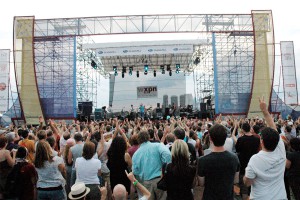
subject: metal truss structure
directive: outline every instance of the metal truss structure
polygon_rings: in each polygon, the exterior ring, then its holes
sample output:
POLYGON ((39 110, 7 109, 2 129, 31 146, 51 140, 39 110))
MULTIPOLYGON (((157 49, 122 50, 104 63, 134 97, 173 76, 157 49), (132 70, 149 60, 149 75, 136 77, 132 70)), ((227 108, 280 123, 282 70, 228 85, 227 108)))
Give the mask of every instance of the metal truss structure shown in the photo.
MULTIPOLYGON (((196 95, 199 103, 206 95, 214 95, 216 113, 247 113, 253 92, 258 95, 265 91, 256 91, 253 77, 255 66, 255 47, 256 37, 266 36, 272 27, 272 15, 270 11, 254 11, 250 14, 209 14, 149 15, 117 16, 74 18, 48 19, 39 19, 29 18, 34 25, 29 27, 27 17, 16 17, 14 29, 15 33, 14 42, 27 39, 20 32, 27 26, 26 34, 32 37, 34 53, 31 54, 34 61, 35 71, 30 70, 30 75, 35 75, 37 91, 40 102, 35 99, 34 104, 42 107, 43 115, 47 118, 76 118, 76 99, 87 99, 94 102, 93 83, 98 84, 97 76, 93 76, 93 72, 89 72, 91 56, 95 59, 97 73, 109 77, 109 72, 106 67, 96 55, 94 58, 94 52, 83 50, 79 47, 85 42, 82 38, 98 35, 125 34, 168 33, 193 33, 206 34, 207 44, 197 48, 192 56, 190 66, 190 72, 194 71, 196 86, 196 95), (254 34, 254 24, 256 29, 261 31, 254 34), (92 84, 86 81, 92 78, 92 84), (256 22, 252 19, 256 16, 256 22)), ((19 88, 25 88, 26 90, 18 90, 21 102, 26 98, 25 94, 28 87, 22 76, 18 76, 19 88)), ((22 103, 23 107, 24 117, 37 120, 38 116, 33 116, 33 108, 22 103)), ((22 62, 18 67, 21 74, 24 73, 22 62)), ((15 47, 14 51, 30 51, 30 49, 19 49, 15 47)), ((265 56, 274 55, 268 48, 265 56)), ((267 62, 271 73, 272 62, 267 62)), ((265 81, 272 81, 272 77, 268 77, 265 81)), ((265 61, 272 60, 270 56, 265 61)), ((268 45, 264 43, 259 45, 268 45)))
POLYGON ((77 44, 76 61, 77 59, 76 68, 76 96, 77 102, 92 101, 94 107, 98 107, 98 101, 97 103, 98 96, 98 92, 102 77, 103 78, 109 78, 110 74, 104 70, 103 65, 100 59, 96 55, 95 51, 88 49, 82 49, 83 44, 93 42, 90 37, 77 37, 77 44), (92 67, 92 61, 96 63, 92 67))

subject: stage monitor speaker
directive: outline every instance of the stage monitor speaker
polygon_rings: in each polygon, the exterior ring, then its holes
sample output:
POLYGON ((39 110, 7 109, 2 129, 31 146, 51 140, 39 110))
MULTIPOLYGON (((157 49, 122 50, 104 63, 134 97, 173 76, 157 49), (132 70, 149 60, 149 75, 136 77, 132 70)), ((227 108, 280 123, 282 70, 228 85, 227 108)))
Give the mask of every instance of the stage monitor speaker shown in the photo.
POLYGON ((208 106, 211 106, 211 99, 208 99, 206 103, 207 103, 208 106))
POLYGON ((89 102, 82 102, 82 115, 85 116, 90 116, 92 113, 92 109, 93 105, 92 101, 87 101, 89 102))
POLYGON ((102 116, 102 109, 96 108, 94 112, 95 118, 95 120, 101 120, 102 116))
POLYGON ((201 112, 206 112, 207 110, 206 103, 200 103, 200 108, 201 112))
POLYGON ((78 102, 78 109, 81 113, 82 111, 82 102, 78 102))

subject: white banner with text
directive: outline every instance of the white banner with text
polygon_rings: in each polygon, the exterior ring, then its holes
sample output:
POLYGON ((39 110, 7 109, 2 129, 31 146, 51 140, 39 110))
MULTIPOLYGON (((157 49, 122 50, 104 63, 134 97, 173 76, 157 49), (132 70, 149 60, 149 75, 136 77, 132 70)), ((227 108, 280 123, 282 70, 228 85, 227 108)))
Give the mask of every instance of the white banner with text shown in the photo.
POLYGON ((8 49, 0 49, 0 112, 4 112, 7 111, 8 107, 9 87, 8 89, 9 81, 9 58, 10 50, 8 49))
POLYGON ((283 84, 285 103, 288 105, 298 105, 298 100, 297 83, 296 76, 295 61, 294 50, 294 46, 292 41, 282 41, 280 42, 281 54, 282 72, 283 80, 283 84))
POLYGON ((152 46, 148 46, 128 47, 119 47, 121 48, 115 47, 99 49, 96 49, 97 54, 99 57, 112 56, 117 56, 138 55, 144 55, 165 54, 184 54, 193 53, 193 45, 189 44, 185 44, 181 45, 172 45, 152 46))

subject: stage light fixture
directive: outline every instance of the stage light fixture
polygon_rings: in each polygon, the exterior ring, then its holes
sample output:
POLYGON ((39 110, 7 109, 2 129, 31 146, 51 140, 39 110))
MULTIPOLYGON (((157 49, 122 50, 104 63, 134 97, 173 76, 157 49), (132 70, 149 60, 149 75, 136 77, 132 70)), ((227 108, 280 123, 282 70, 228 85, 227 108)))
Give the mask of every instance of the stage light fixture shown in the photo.
POLYGON ((200 58, 199 57, 195 57, 197 58, 194 60, 194 64, 197 65, 200 63, 200 58))
POLYGON ((144 71, 147 72, 148 72, 149 66, 148 65, 144 65, 144 71))
POLYGON ((156 77, 156 70, 154 70, 153 73, 154 77, 156 77))
POLYGON ((169 71, 169 76, 172 76, 172 70, 169 71))
POLYGON ((137 77, 139 77, 139 71, 137 71, 136 74, 137 77))
POLYGON ((91 66, 95 69, 97 69, 97 65, 95 61, 93 60, 91 60, 91 66))
POLYGON ((129 67, 129 75, 131 76, 133 71, 133 67, 131 67, 133 66, 129 67))
POLYGON ((177 64, 175 65, 177 70, 178 69, 180 68, 180 64, 177 64))
POLYGON ((167 71, 170 71, 171 69, 170 65, 167 65, 167 71))
POLYGON ((117 66, 113 66, 113 71, 117 72, 115 71, 117 71, 117 66))

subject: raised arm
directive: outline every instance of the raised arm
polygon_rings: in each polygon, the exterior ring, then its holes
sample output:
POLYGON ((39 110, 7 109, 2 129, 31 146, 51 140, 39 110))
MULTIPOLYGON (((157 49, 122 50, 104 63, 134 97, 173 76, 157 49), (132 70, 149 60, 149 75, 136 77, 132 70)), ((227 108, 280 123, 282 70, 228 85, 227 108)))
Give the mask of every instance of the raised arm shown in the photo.
POLYGON ((263 114, 267 124, 269 127, 274 129, 277 130, 276 126, 273 119, 270 114, 267 108, 267 106, 264 100, 264 96, 260 98, 259 97, 260 108, 263 114))
POLYGON ((150 198, 151 194, 142 184, 138 182, 136 178, 134 176, 133 172, 130 172, 129 175, 125 169, 125 172, 128 178, 134 186, 136 186, 145 198, 148 199, 150 198))

